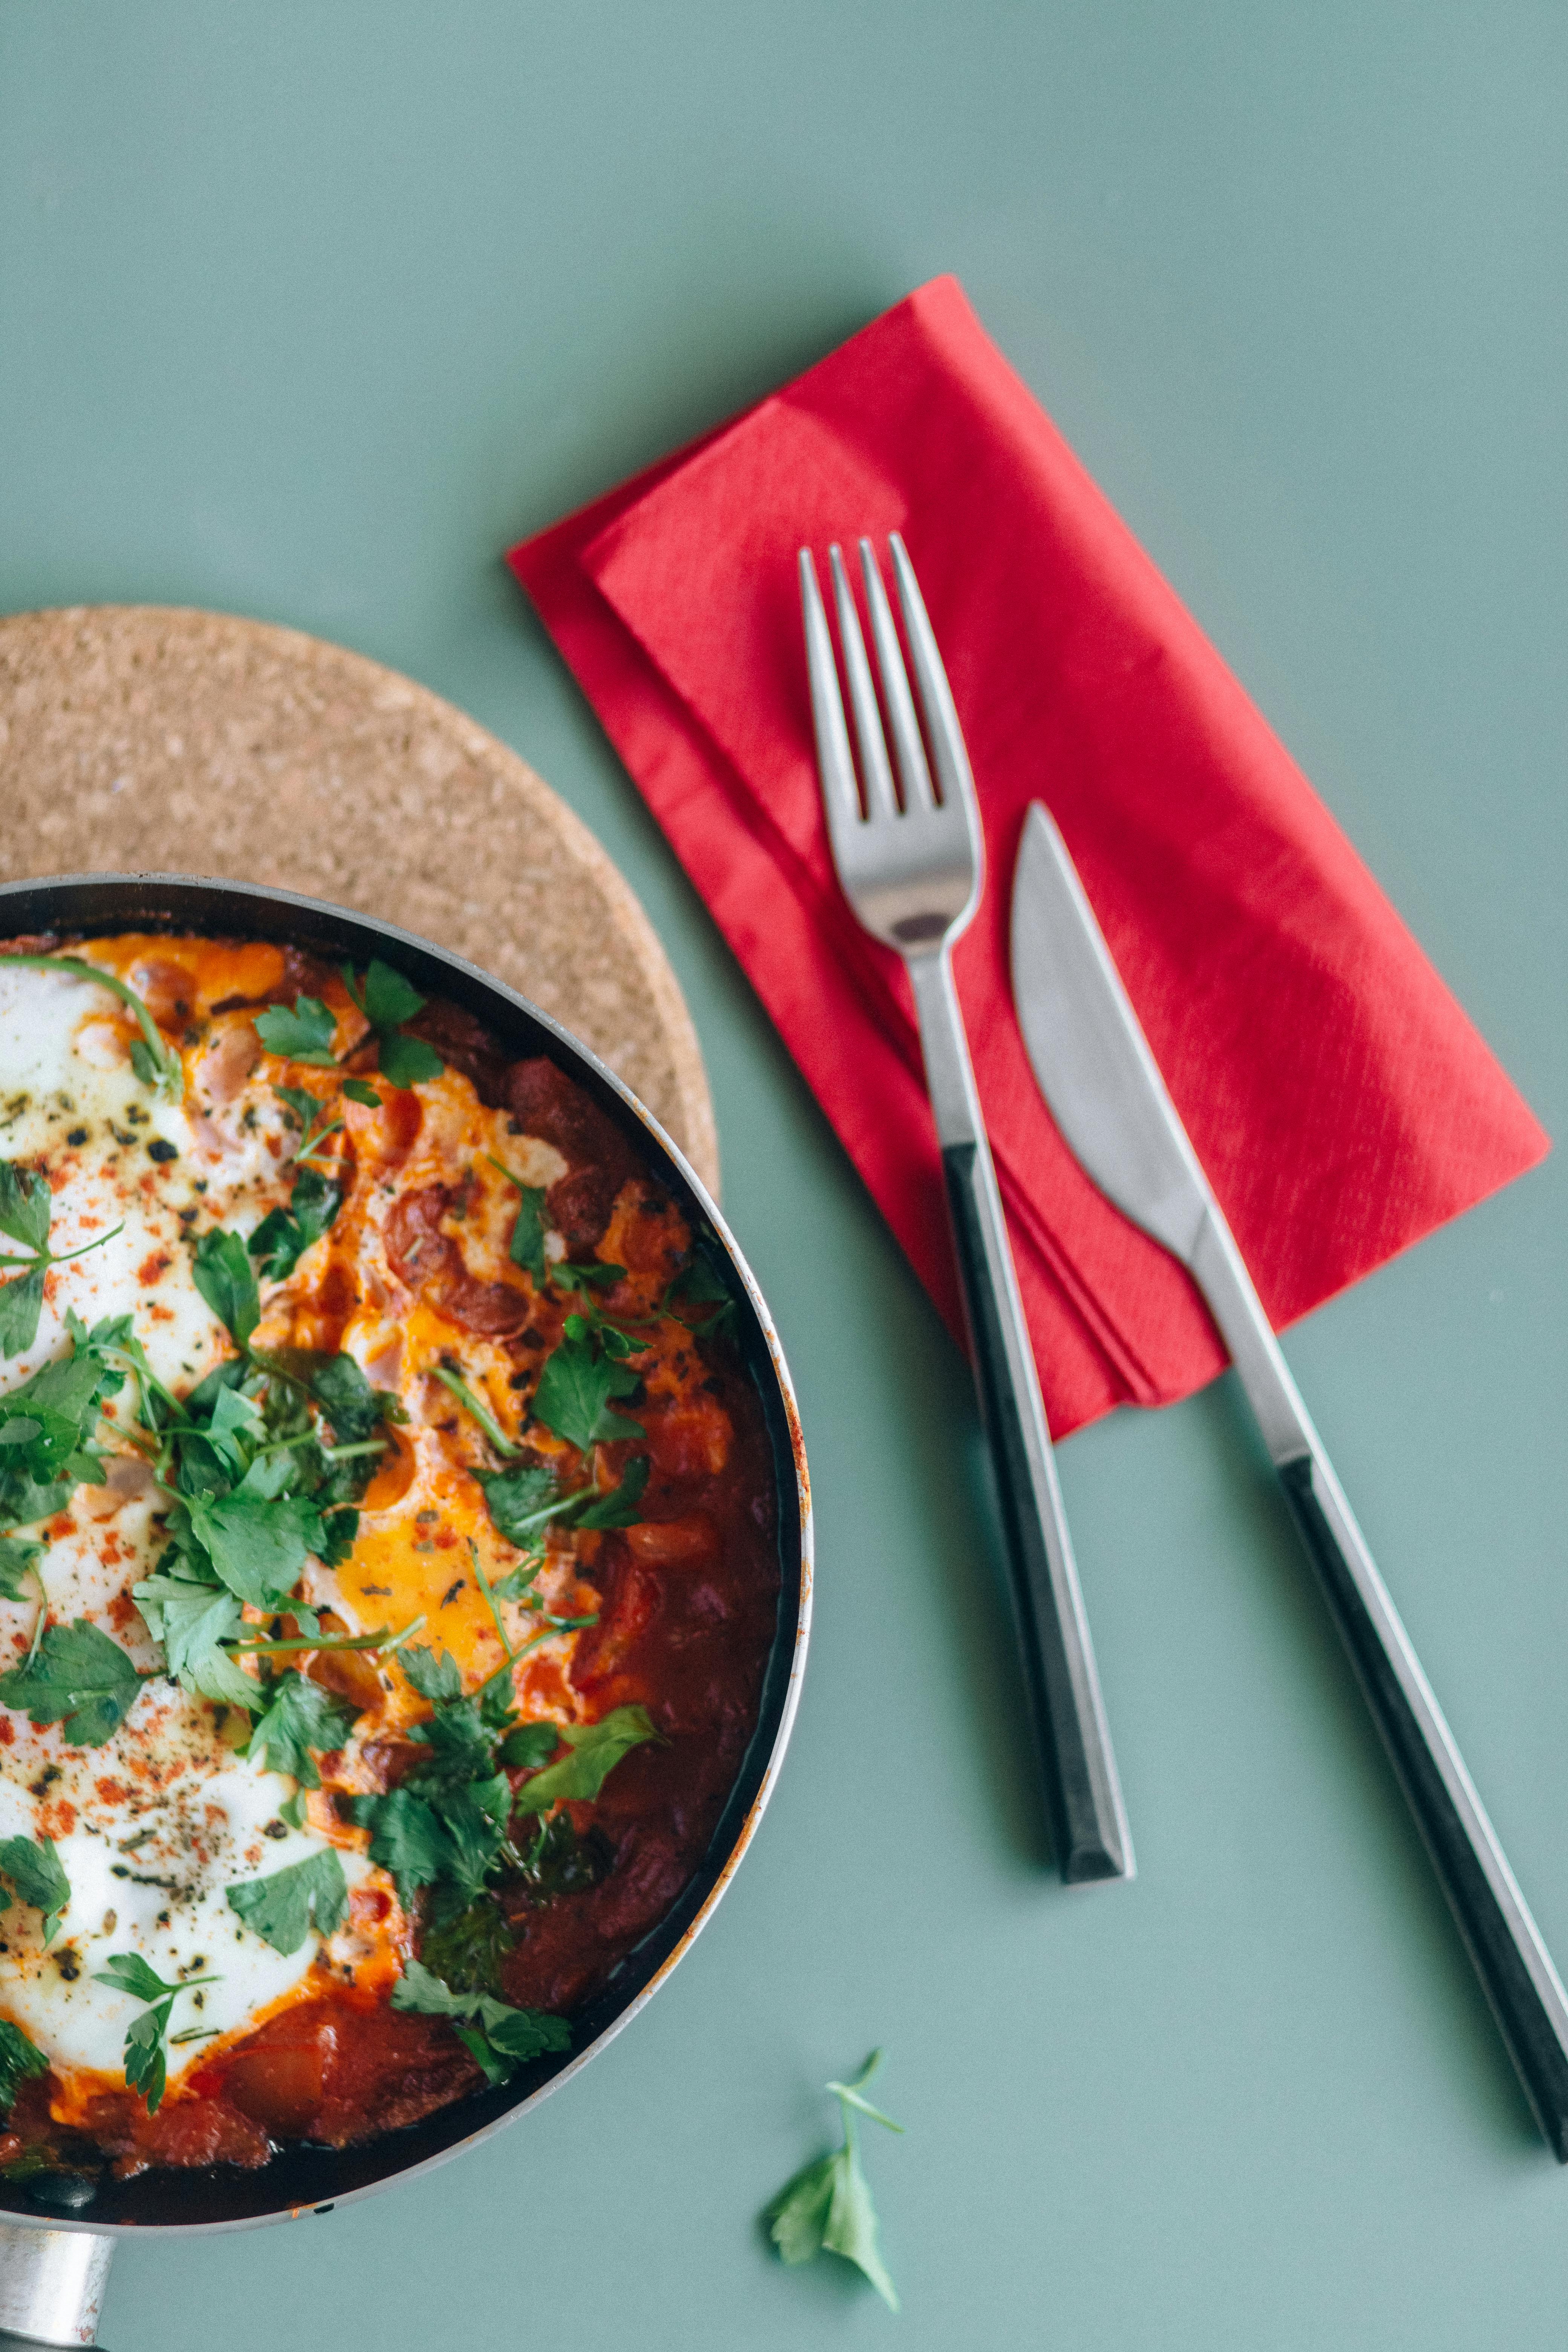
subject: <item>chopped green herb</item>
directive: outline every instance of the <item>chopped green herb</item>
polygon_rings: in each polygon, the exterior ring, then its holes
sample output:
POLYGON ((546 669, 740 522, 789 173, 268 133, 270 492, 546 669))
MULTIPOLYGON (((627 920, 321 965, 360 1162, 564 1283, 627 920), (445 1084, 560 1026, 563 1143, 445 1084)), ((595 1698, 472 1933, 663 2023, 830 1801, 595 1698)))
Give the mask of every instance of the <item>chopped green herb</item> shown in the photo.
POLYGON ((23 2031, 9 2021, 0 2019, 0 2110, 8 2115, 25 2079, 47 2071, 48 2062, 23 2031))
POLYGON ((60 1722, 69 1745, 100 1747, 123 1722, 141 1688, 141 1676, 127 1654, 88 1621, 79 1618, 69 1625, 48 1624, 36 1657, 0 1675, 0 1704, 26 1712, 36 1727, 60 1722))
POLYGON ((541 1811, 562 1800, 591 1800, 597 1797, 609 1772, 634 1748, 659 1737, 645 1706, 633 1705, 616 1708, 597 1722, 587 1726, 557 1725, 558 1738, 574 1751, 559 1762, 532 1774, 518 1790, 515 1809, 520 1813, 541 1811))
POLYGON ((487 1154, 489 1163, 519 1193, 519 1207, 510 1246, 510 1261, 531 1275, 536 1283, 543 1284, 549 1271, 544 1247, 547 1188, 530 1186, 506 1168, 500 1161, 487 1154))
POLYGON ((300 1949, 313 1926, 322 1937, 331 1934, 346 1914, 349 1894, 339 1854, 330 1846, 304 1861, 260 1879, 232 1885, 226 1890, 227 1902, 245 1925, 279 1952, 289 1956, 300 1949))
POLYGON ((361 988, 351 966, 342 967, 342 974, 351 997, 377 1036, 379 1069, 392 1086, 405 1088, 439 1076, 444 1066, 437 1054, 426 1041, 404 1035, 402 1026, 423 1010, 426 1001, 405 978, 379 960, 372 960, 361 988))
POLYGON ((455 1992, 417 1959, 410 1960, 391 1996, 392 2007, 449 2018, 458 2036, 493 2085, 505 2082, 519 2064, 548 2053, 562 2053, 571 2047, 570 2029, 564 2020, 539 2011, 515 2009, 483 1991, 455 1992))
POLYGON ((0 1355, 21 1355, 36 1339, 44 1298, 46 1273, 50 1265, 68 1263, 106 1244, 123 1229, 121 1223, 74 1251, 56 1255, 47 1247, 53 1195, 46 1177, 0 1159, 0 1233, 24 1245, 26 1256, 0 1253, 0 1267, 27 1267, 0 1288, 0 1355))
POLYGON ((335 1066, 332 1048, 337 1019, 320 1000, 300 994, 291 1011, 284 1006, 271 1006, 256 1017, 255 1027, 263 1045, 270 1052, 292 1061, 321 1066, 335 1066))
POLYGON ((533 1412, 552 1433, 585 1452, 596 1443, 644 1436, 643 1426, 611 1409, 611 1399, 631 1396, 639 1385, 638 1379, 605 1349, 602 1337, 592 1332, 578 1316, 568 1317, 564 1335, 545 1363, 533 1401, 533 1412))
POLYGON ((383 1099, 378 1091, 365 1081, 353 1077, 348 1077, 343 1080, 343 1092, 348 1097, 364 1108, 379 1110, 383 1099))
MULTIPOLYGON (((61 1916, 71 1899, 70 1885, 51 1840, 37 1841, 20 1835, 0 1842, 0 1873, 9 1879, 20 1901, 38 1909, 43 1916, 45 1947, 53 1940, 61 1916)), ((10 1907, 11 1897, 0 1887, 0 1911, 10 1907)))
POLYGON ((502 1430, 488 1408, 456 1371, 440 1365, 434 1367, 435 1377, 455 1395, 484 1432, 490 1443, 503 1456, 513 1457, 521 1450, 502 1430))
POLYGON ((502 1968, 516 1945, 497 1902, 489 1895, 480 1895, 464 1908, 436 1924, 426 1926, 420 1939, 420 1958, 426 1967, 454 1991, 500 1993, 502 1968))
POLYGON ((410 1646, 402 1651, 400 1662, 405 1675, 417 1694, 437 1706, 448 1706, 462 1696, 462 1679, 460 1671, 448 1651, 437 1652, 433 1646, 410 1646))
POLYGON ((166 2086, 165 2041, 174 2004, 183 1992, 222 1980, 216 1974, 169 1983, 159 1978, 140 1954, 111 1954, 106 1969, 95 1972, 95 1980, 152 2005, 128 2028, 124 2043, 124 2068, 128 2088, 142 2093, 150 2113, 157 2113, 166 2086))
POLYGON ((289 1670, 266 1687, 270 1703, 255 1726, 246 1753, 259 1768, 292 1775, 303 1790, 321 1786, 314 1754, 331 1752, 342 1747, 356 1717, 356 1711, 298 1672, 289 1670))
POLYGON ((215 1228, 203 1234, 194 1255, 193 1276, 198 1291, 231 1335, 237 1347, 244 1351, 260 1318, 260 1307, 257 1279, 245 1244, 237 1234, 215 1228))
POLYGON ((274 1207, 254 1230, 247 1246, 261 1276, 279 1282, 292 1275, 303 1253, 326 1233, 337 1214, 342 1197, 341 1187, 328 1181, 315 1167, 300 1167, 293 1182, 289 1208, 274 1207))
POLYGON ((825 2248, 857 2265, 892 2311, 899 2311, 899 2298, 879 2252, 877 2216, 858 2154, 857 2116, 864 2115, 897 2133, 903 2129, 859 2095, 881 2061, 881 2051, 875 2051, 852 2085, 831 2082, 826 2087, 838 2098, 844 2134, 844 2147, 809 2164, 791 2180, 765 2211, 771 2235, 785 2263, 798 2264, 813 2258, 825 2248))

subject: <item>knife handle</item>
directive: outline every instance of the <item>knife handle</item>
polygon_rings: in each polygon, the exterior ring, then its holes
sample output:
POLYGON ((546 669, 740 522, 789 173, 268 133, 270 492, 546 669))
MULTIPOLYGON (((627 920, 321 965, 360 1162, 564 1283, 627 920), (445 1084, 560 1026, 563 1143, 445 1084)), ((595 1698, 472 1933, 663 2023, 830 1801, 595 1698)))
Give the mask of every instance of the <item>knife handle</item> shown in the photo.
POLYGON ((1215 1211, 1198 1239, 1192 1262, 1265 1435, 1290 1511, 1531 2105, 1559 2162, 1568 2162, 1568 1999, 1431 1687, 1289 1372, 1233 1239, 1215 1211))
POLYGON ((1136 1867, 1030 1340, 948 959, 945 953, 910 962, 982 1413, 994 1469, 1018 1647, 1053 1842, 1061 1875, 1068 1883, 1132 1878, 1136 1867))
POLYGON ((1451 1733, 1321 1449, 1277 1465, 1283 1491, 1463 1938, 1537 2119, 1558 2160, 1568 2164, 1568 2000, 1451 1733))

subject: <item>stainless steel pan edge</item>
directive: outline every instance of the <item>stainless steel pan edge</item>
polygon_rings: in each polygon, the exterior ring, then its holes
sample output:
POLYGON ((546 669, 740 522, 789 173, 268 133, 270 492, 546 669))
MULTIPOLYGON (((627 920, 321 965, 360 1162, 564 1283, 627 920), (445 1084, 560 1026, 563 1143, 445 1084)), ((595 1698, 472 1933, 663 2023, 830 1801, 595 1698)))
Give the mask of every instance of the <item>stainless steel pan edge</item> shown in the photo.
POLYGON ((767 1420, 778 1491, 779 1620, 763 1687, 757 1727, 702 1864, 681 1897, 577 2021, 585 2039, 571 2056, 537 2062, 499 2090, 480 2092, 407 2128, 343 2151, 287 2147, 260 2173, 153 2171, 124 2184, 106 2184, 79 2213, 39 2203, 0 2182, 0 2214, 22 2228, 0 2231, 0 2347, 21 2315, 10 2308, 6 2239, 36 2263, 40 2232, 115 2239, 135 2233, 192 2234, 305 2218, 418 2175, 490 2137, 578 2074, 646 2005, 706 1924, 739 1866, 775 1785, 798 1706, 812 1612, 813 1533, 808 1474, 794 1391, 776 1328, 753 1276, 717 1206, 680 1150, 622 1080, 549 1014, 470 963, 394 925, 294 893, 225 880, 161 873, 65 876, 0 885, 0 939, 37 931, 91 935, 130 929, 267 939, 362 961, 384 953, 420 986, 472 1012, 506 1045, 552 1052, 624 1128, 637 1127, 643 1150, 722 1248, 747 1308, 741 1346, 767 1420))

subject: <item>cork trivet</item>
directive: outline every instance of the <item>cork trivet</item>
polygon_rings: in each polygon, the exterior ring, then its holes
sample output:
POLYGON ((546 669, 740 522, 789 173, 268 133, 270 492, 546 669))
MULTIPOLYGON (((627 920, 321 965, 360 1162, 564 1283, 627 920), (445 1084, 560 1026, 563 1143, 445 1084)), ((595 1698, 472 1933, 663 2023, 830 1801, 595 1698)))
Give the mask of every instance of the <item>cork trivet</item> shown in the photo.
POLYGON ((0 874, 8 879, 80 871, 175 870, 290 888, 394 921, 465 956, 521 992, 588 1044, 651 1108, 715 1191, 718 1145, 700 1050, 675 976, 633 892, 591 834, 522 760, 459 710, 405 677, 343 648, 290 630, 198 610, 100 605, 0 618, 0 874))

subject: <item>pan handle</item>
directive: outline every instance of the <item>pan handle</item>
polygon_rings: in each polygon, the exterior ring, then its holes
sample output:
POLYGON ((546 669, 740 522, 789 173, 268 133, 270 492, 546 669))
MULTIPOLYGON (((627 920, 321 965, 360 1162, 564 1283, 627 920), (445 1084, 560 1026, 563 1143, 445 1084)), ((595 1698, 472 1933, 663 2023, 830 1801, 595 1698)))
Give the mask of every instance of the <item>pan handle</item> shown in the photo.
POLYGON ((89 2347, 98 2345, 97 2328, 115 2240, 91 2231, 6 2223, 0 2226, 0 2352, 36 2352, 41 2347, 89 2347))

